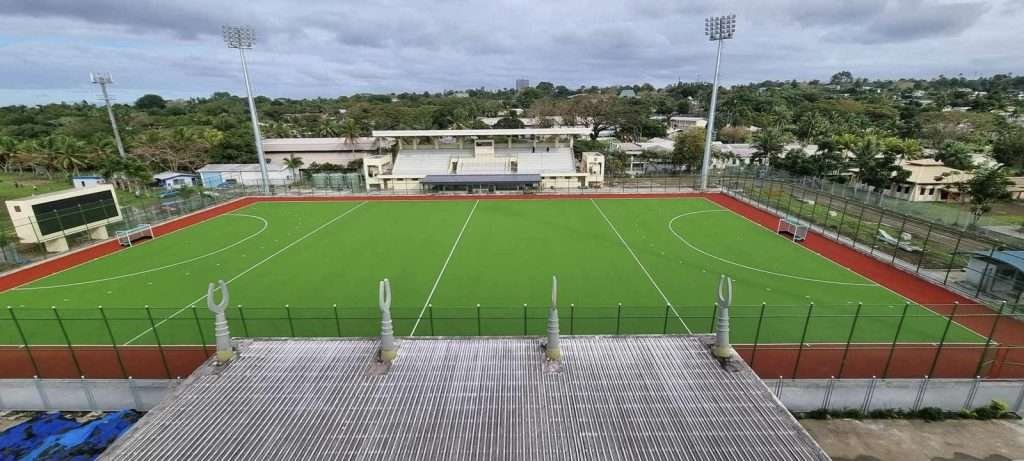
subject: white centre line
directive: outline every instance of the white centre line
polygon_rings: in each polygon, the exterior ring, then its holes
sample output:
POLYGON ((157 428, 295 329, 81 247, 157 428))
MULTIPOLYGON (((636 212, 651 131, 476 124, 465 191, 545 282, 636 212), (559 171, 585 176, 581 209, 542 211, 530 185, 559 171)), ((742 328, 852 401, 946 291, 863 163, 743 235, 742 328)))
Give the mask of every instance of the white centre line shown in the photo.
MULTIPOLYGON (((229 284, 260 266, 264 263, 318 232, 329 225, 339 220, 367 203, 367 200, 360 203, 314 229, 246 269, 225 282, 229 284)), ((181 313, 195 305, 207 296, 204 294, 198 298, 177 311, 173 313, 124 343, 123 346, 129 345, 153 330, 153 328, 157 327, 172 319, 181 313)))
POLYGON ((642 270, 653 286, 664 300, 666 306, 670 308, 686 330, 688 334, 692 334, 692 332, 676 310, 668 298, 656 282, 651 274, 638 257, 634 251, 619 232, 594 199, 590 200, 599 213, 642 270))
POLYGON ((448 265, 456 250, 471 219, 472 218, 479 203, 479 200, 476 200, 465 221, 446 258, 440 271, 437 276, 411 332, 409 336, 414 336, 416 330, 426 310, 429 305, 439 283, 445 272, 448 265))

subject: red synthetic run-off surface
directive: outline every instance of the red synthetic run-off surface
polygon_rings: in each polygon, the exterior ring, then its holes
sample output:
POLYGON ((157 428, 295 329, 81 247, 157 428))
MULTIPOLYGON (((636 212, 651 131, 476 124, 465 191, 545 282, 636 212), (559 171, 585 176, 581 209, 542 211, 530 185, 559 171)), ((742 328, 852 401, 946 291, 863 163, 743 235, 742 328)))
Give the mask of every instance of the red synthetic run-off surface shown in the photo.
MULTIPOLYGON (((1024 323, 1005 317, 996 324, 993 312, 971 300, 814 232, 803 242, 807 248, 913 301, 948 317, 954 303, 962 303, 953 320, 986 337, 992 334, 993 344, 939 346, 926 344, 904 345, 855 345, 848 349, 843 344, 785 345, 737 346, 737 350, 762 378, 819 378, 920 377, 931 372, 933 377, 970 378, 977 372, 988 378, 1024 378, 1024 323)), ((108 346, 87 346, 62 348, 49 347, 0 347, 0 378, 75 378, 79 372, 88 377, 106 377, 165 378, 185 375, 204 361, 212 351, 197 347, 164 347, 162 352, 154 347, 113 348, 108 346)), ((723 194, 714 193, 611 194, 488 196, 375 196, 246 197, 234 200, 154 226, 154 234, 158 237, 257 202, 283 201, 538 200, 563 199, 703 197, 771 230, 777 228, 777 216, 723 194)), ((0 277, 0 292, 16 287, 122 249, 116 241, 108 241, 40 262, 0 277)))

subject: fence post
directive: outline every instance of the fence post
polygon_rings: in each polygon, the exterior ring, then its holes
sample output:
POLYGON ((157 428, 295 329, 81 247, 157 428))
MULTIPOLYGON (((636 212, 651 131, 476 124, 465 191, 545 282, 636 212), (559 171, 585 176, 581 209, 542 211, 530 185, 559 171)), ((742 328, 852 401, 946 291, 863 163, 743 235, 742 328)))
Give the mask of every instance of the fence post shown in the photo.
POLYGON ((946 272, 942 285, 946 285, 948 283, 949 273, 951 272, 953 264, 955 260, 956 255, 959 250, 963 235, 963 230, 957 238, 957 241, 953 251, 952 251, 950 255, 950 259, 947 265, 946 272))
POLYGON ((798 370, 809 325, 810 320, 814 309, 814 304, 812 301, 809 306, 805 320, 805 322, 798 347, 798 353, 795 361, 792 375, 792 379, 796 379, 798 370))
POLYGON ((934 357, 927 376, 934 376, 935 369, 937 365, 943 346, 956 313, 959 307, 959 302, 956 302, 948 318, 938 345, 936 353, 934 357))
POLYGON ((338 337, 342 337, 341 328, 341 322, 338 311, 338 307, 335 302, 332 306, 332 312, 336 326, 336 334, 338 337))
POLYGON ((528 318, 527 311, 528 305, 524 303, 522 312, 523 316, 523 336, 527 336, 528 334, 528 318))
POLYGON ((870 406, 877 383, 877 376, 872 376, 872 377, 867 390, 865 394, 865 399, 861 411, 862 413, 866 414, 870 411, 870 406))
MULTIPOLYGON (((989 268, 995 251, 995 245, 990 250, 989 258, 985 259, 985 265, 981 272, 979 279, 978 287, 975 294, 975 298, 981 297, 980 296, 982 289, 986 282, 987 274, 989 268)), ((998 278, 997 277, 994 273, 992 278, 998 278)))
POLYGON ((428 304, 428 318, 431 331, 431 336, 435 336, 434 318, 433 313, 433 309, 432 304, 428 304))
POLYGON ((291 314, 290 305, 286 304, 284 307, 289 328, 289 335, 292 337, 296 337, 293 319, 291 314))
POLYGON ((910 304, 909 302, 905 302, 900 318, 897 325, 896 331, 894 334, 890 349, 882 375, 882 379, 886 379, 888 377, 888 373, 896 348, 898 341, 910 304))
POLYGON ((863 223, 864 215, 866 213, 867 205, 863 203, 858 204, 861 208, 861 212, 858 217, 856 227, 854 233, 853 239, 854 245, 854 249, 856 249, 856 245, 859 241, 860 236, 859 233, 863 223))
MULTIPOLYGON (((239 314, 239 316, 243 331, 243 337, 249 337, 249 331, 246 319, 244 315, 244 310, 243 305, 239 304, 237 307, 239 314)), ((336 311, 334 315, 337 315, 336 311)), ((339 331, 339 337, 340 335, 340 330, 339 331)), ((340 324, 338 328, 340 329, 340 324)))
POLYGON ((851 344, 860 315, 863 306, 863 302, 858 302, 851 328, 844 348, 839 370, 837 376, 842 379, 851 344))
POLYGON ((80 377, 82 373, 81 367, 71 341, 61 317, 56 306, 51 306, 51 309, 54 314, 54 317, 57 322, 74 365, 77 373, 80 377))
POLYGON ((920 387, 913 406, 913 411, 918 411, 921 407, 926 392, 930 382, 930 375, 925 375, 922 380, 920 387))
POLYGON ((574 304, 570 304, 570 335, 574 335, 575 311, 575 306, 574 304))
POLYGON ((976 369, 975 375, 980 377, 985 359, 997 328, 999 322, 1002 316, 1004 310, 1007 304, 1004 300, 1000 305, 995 319, 989 332, 976 369))
POLYGON ((671 310, 671 306, 670 304, 666 304, 665 311, 664 310, 663 330, 663 334, 667 334, 667 328, 669 316, 670 308, 671 310))
POLYGON ((840 240, 842 229, 847 213, 848 206, 850 202, 845 196, 843 197, 844 203, 843 208, 839 225, 837 226, 836 235, 836 240, 840 240))
MULTIPOLYGON (((903 215, 903 220, 897 238, 897 242, 901 242, 903 233, 905 232, 905 228, 908 217, 905 215, 903 215)), ((895 265, 895 262, 899 248, 898 244, 893 251, 893 256, 890 262, 891 265, 895 265)), ((910 244, 909 238, 907 244, 910 244)))
POLYGON ((165 375, 167 379, 171 379, 171 375, 169 367, 159 335, 157 330, 157 326, 151 314, 151 309, 149 305, 145 305, 144 309, 152 331, 155 337, 162 364, 165 371, 165 375))
POLYGON ((122 373, 122 378, 127 378, 128 374, 125 367, 110 324, 105 312, 102 306, 97 306, 100 313, 106 329, 113 350, 120 369, 122 373))
POLYGON ((756 361, 756 355, 758 350, 759 344, 759 337, 766 308, 766 303, 762 301, 760 308, 757 324, 755 328, 755 332, 750 364, 751 369, 753 369, 756 361))
MULTIPOLYGON (((876 227, 876 231, 874 234, 875 241, 877 242, 877 237, 881 228, 882 224, 884 220, 885 209, 881 207, 880 215, 878 223, 876 227)), ((869 252, 869 255, 873 255, 874 250, 876 245, 871 245, 869 252)), ((893 250, 894 259, 895 257, 896 251, 900 248, 896 245, 893 250)), ((897 236, 897 242, 901 241, 900 240, 899 236, 897 236)))
POLYGON ((196 324, 201 346, 202 346, 203 354, 208 357, 207 344, 205 341, 205 338, 203 334, 201 323, 198 316, 197 307, 193 304, 191 308, 194 320, 196 324))
POLYGON ((13 322, 21 340, 22 344, 25 349, 31 364, 33 370, 33 374, 36 376, 40 375, 38 365, 31 351, 31 347, 16 317, 12 306, 6 306, 10 317, 13 322))
POLYGON ((713 303, 712 308, 712 313, 710 318, 709 333, 714 333, 715 329, 717 314, 718 307, 717 303, 713 303))
POLYGON ((617 306, 616 332, 616 336, 617 335, 621 334, 621 329, 622 307, 622 303, 618 303, 617 306))
POLYGON ((928 243, 930 242, 930 236, 935 223, 929 223, 927 230, 926 235, 922 244, 922 250, 915 269, 915 274, 919 274, 924 259, 927 252, 928 243))

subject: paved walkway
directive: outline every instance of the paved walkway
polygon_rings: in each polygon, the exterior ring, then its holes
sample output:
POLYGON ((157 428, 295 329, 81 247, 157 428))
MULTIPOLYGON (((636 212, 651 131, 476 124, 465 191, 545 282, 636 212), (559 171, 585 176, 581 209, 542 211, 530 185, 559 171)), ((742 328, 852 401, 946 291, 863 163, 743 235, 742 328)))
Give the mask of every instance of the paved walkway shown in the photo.
POLYGON ((1024 460, 1024 420, 970 421, 954 420, 930 423, 918 420, 867 420, 863 421, 835 419, 831 420, 800 420, 802 424, 825 451, 836 461, 864 461, 887 460, 912 461, 957 461, 978 460, 993 461, 1024 460))

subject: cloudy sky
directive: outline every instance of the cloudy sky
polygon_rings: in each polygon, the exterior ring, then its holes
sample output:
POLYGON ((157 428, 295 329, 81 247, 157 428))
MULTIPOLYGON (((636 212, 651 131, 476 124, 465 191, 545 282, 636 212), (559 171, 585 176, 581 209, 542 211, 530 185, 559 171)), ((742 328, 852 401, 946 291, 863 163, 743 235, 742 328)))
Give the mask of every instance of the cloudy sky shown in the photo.
POLYGON ((435 0, 0 0, 0 104, 34 104, 55 101, 95 100, 97 91, 87 82, 90 70, 110 71, 115 79, 114 94, 126 103, 147 92, 171 98, 208 95, 215 91, 243 92, 237 52, 224 47, 220 34, 221 24, 251 24, 258 32, 258 44, 249 56, 256 92, 273 97, 333 97, 361 92, 437 91, 447 89, 512 87, 517 77, 574 87, 648 81, 658 87, 676 80, 710 79, 715 51, 703 36, 703 17, 734 12, 739 17, 736 39, 726 43, 722 76, 724 84, 775 79, 825 79, 838 70, 848 69, 856 75, 881 78, 1020 73, 1024 56, 1020 30, 1024 0, 759 0, 755 1, 663 0, 453 1, 435 0))

